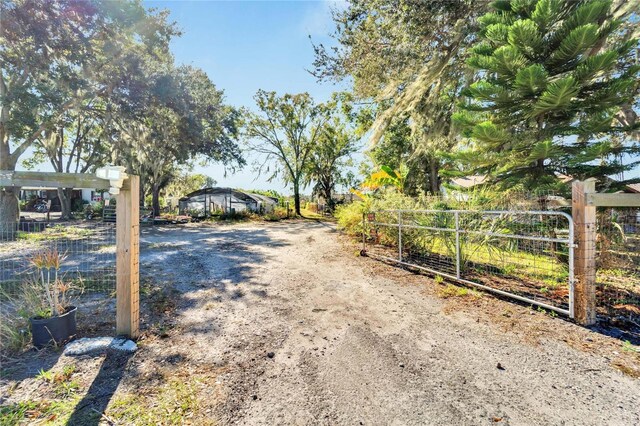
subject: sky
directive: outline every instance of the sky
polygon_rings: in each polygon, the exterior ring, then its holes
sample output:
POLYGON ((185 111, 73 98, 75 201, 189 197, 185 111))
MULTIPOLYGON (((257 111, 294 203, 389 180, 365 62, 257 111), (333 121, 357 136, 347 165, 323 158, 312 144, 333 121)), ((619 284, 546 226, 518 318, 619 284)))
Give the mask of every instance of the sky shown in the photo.
MULTIPOLYGON (((145 6, 170 10, 171 18, 183 32, 182 36, 172 41, 171 49, 178 64, 189 64, 203 69, 218 88, 224 90, 228 104, 238 107, 254 107, 253 95, 260 89, 277 91, 279 94, 309 92, 318 103, 327 100, 332 92, 346 89, 346 85, 338 86, 328 83, 319 83, 307 70, 311 68, 314 57, 310 35, 315 43, 333 43, 329 36, 334 27, 331 18, 331 8, 344 7, 344 2, 323 0, 311 1, 294 0, 286 1, 174 1, 145 1, 145 6)), ((260 176, 253 170, 252 163, 257 159, 246 152, 247 166, 234 174, 225 173, 224 167, 219 163, 197 168, 193 172, 203 173, 216 179, 219 186, 252 189, 274 189, 280 192, 292 193, 281 181, 266 182, 266 176, 260 176)))

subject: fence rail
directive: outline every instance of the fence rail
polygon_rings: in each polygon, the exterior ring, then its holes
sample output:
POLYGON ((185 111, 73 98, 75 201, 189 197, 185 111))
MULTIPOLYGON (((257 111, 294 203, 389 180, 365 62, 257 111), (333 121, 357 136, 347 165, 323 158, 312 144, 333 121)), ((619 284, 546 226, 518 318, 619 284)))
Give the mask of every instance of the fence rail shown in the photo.
POLYGON ((371 212, 363 214, 363 251, 368 255, 423 270, 495 293, 573 317, 574 313, 574 278, 573 274, 574 254, 574 228, 571 216, 562 212, 542 211, 478 211, 456 210, 389 210, 371 212))

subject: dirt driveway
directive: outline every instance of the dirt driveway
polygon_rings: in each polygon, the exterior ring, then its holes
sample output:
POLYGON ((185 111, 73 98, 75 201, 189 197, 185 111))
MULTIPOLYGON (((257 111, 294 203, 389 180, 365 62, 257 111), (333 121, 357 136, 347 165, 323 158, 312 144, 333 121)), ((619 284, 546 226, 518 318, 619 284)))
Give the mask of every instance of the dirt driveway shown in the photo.
MULTIPOLYGON (((208 227, 160 228, 142 236, 142 276, 173 288, 160 305, 167 312, 162 321, 144 316, 146 335, 140 342, 141 349, 133 358, 119 363, 127 365, 101 421, 126 424, 137 418, 122 405, 141 404, 138 413, 163 406, 166 396, 157 392, 163 385, 178 380, 197 401, 191 406, 195 412, 180 412, 179 423, 257 424, 396 425, 415 424, 477 425, 481 424, 640 425, 640 380, 632 376, 640 363, 635 347, 534 310, 485 295, 439 297, 446 285, 357 255, 357 245, 337 233, 333 224, 311 221, 208 227)), ((98 369, 103 360, 79 359, 79 369, 98 369)), ((173 389, 171 396, 176 399, 181 391, 173 389)))

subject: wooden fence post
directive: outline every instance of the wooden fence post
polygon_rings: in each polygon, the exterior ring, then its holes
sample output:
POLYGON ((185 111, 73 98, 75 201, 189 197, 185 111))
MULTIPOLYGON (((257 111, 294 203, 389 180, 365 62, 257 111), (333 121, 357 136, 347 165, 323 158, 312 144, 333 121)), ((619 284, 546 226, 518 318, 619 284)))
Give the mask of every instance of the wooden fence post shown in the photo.
POLYGON ((575 254, 574 272, 576 281, 575 286, 575 318, 581 325, 593 325, 596 321, 596 239, 597 235, 596 220, 596 207, 587 203, 587 194, 595 192, 595 179, 588 179, 584 181, 574 181, 572 188, 572 213, 574 224, 576 249, 575 254))
POLYGON ((116 314, 116 334, 136 338, 139 332, 139 198, 139 190, 140 180, 138 176, 129 176, 116 198, 116 297, 117 301, 116 314))

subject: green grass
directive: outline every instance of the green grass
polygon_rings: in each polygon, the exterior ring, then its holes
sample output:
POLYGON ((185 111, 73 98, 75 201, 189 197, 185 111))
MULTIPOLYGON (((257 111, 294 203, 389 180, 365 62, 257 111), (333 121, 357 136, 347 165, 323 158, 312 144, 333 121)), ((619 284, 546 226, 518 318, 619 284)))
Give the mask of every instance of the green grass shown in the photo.
POLYGON ((50 386, 56 399, 52 400, 47 399, 23 401, 15 404, 0 407, 0 426, 24 424, 66 425, 81 398, 79 383, 71 378, 77 369, 73 363, 63 367, 62 371, 45 370, 41 369, 36 378, 50 386))
POLYGON ((328 217, 322 215, 305 209, 301 209, 301 216, 305 218, 312 219, 327 219, 328 217))
POLYGON ((79 239, 84 239, 92 236, 96 234, 95 230, 89 228, 61 225, 54 225, 56 226, 49 227, 40 232, 33 232, 17 231, 17 239, 25 241, 42 241, 62 239, 68 239, 72 240, 79 239))
MULTIPOLYGON (((478 236, 480 241, 474 241, 473 237, 461 236, 461 253, 462 269, 468 271, 472 265, 480 265, 478 272, 482 273, 482 267, 491 267, 493 274, 498 273, 508 276, 525 279, 535 279, 544 282, 545 286, 552 288, 567 283, 568 275, 568 266, 556 259, 550 251, 535 253, 501 247, 510 241, 502 239, 498 241, 482 242, 482 236, 478 236)), ((445 256, 455 259, 455 238, 453 233, 434 232, 427 235, 415 236, 409 230, 403 237, 403 241, 412 241, 413 245, 404 247, 418 254, 433 254, 445 256)), ((389 232, 385 229, 380 229, 380 242, 386 245, 397 246, 397 233, 389 232)))
POLYGON ((43 400, 35 401, 31 400, 9 405, 0 406, 0 426, 12 426, 22 424, 44 424, 52 426, 59 426, 66 425, 81 397, 77 394, 69 398, 61 400, 43 400))
MULTIPOLYGON (((149 395, 143 395, 136 393, 132 393, 116 397, 108 408, 106 414, 120 424, 143 425, 179 425, 184 424, 185 419, 196 417, 197 418, 201 402, 198 396, 198 381, 194 379, 172 379, 157 389, 156 393, 149 395)), ((193 423, 203 424, 204 419, 200 419, 193 423)))

